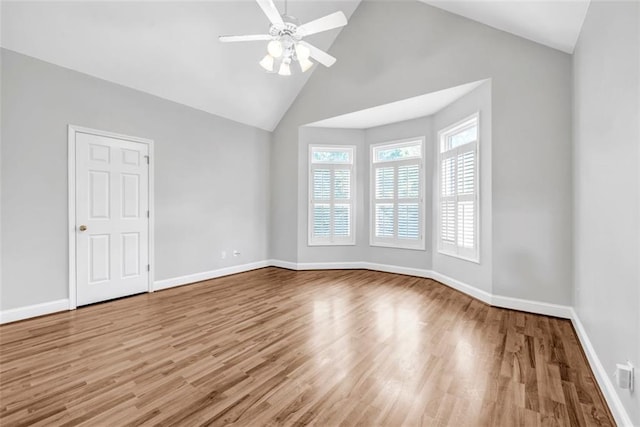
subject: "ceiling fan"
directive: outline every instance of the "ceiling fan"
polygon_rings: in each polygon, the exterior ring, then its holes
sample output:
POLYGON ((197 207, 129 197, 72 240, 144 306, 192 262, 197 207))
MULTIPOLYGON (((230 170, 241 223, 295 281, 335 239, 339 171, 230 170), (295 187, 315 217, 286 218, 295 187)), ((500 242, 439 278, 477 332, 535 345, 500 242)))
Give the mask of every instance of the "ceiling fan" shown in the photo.
POLYGON ((281 15, 272 0, 256 0, 259 5, 271 23, 268 34, 229 36, 220 36, 219 40, 223 42, 268 41, 267 49, 268 53, 260 62, 261 66, 271 73, 278 69, 278 74, 285 76, 291 75, 291 62, 298 62, 301 71, 305 72, 312 67, 313 63, 309 58, 313 59, 327 67, 331 66, 336 62, 336 58, 303 40, 304 37, 347 25, 347 19, 343 12, 339 11, 323 17, 301 25, 295 17, 287 15, 287 4, 285 0, 285 13, 281 15))

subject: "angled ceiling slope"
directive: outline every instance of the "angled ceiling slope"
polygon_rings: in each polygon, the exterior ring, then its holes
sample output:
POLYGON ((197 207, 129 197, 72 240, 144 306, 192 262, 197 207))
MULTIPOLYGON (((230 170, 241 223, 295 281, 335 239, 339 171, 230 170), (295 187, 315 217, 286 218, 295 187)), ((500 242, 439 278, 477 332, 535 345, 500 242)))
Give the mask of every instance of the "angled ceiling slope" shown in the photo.
MULTIPOLYGON (((266 53, 266 42, 251 42, 239 44, 222 44, 217 37, 223 34, 260 34, 269 30, 269 22, 254 0, 206 1, 145 1, 141 2, 77 1, 8 1, 2 0, 0 43, 2 47, 55 64, 262 129, 273 130, 302 88, 317 65, 306 73, 285 77, 265 73, 258 63, 266 53)), ((300 0, 288 2, 288 12, 305 23, 341 9, 349 18, 361 0, 300 0)), ((341 30, 336 29, 309 37, 308 41, 327 51, 341 30)), ((276 0, 277 9, 284 12, 284 1, 276 0)))
POLYGON ((428 4, 484 24, 519 36, 556 49, 568 53, 573 53, 583 23, 591 0, 419 0, 428 4))
POLYGON ((314 127, 348 129, 366 129, 409 120, 434 114, 466 95, 488 80, 481 80, 442 90, 390 103, 334 117, 308 124, 305 126, 314 127))

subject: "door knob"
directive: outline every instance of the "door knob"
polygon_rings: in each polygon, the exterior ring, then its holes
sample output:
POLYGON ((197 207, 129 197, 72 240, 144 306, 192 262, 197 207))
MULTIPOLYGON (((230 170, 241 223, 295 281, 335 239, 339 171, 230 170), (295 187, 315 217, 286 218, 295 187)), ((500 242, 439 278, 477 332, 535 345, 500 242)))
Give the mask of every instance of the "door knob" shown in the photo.
POLYGON ((79 230, 83 232, 87 230, 87 226, 85 225, 80 225, 79 228, 79 230))

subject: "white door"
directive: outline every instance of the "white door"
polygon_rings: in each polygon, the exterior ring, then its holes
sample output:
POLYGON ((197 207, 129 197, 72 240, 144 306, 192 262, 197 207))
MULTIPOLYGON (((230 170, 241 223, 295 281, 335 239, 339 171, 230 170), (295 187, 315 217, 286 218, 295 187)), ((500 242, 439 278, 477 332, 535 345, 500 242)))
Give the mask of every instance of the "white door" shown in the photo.
POLYGON ((149 274, 148 270, 149 258, 149 187, 148 144, 76 131, 76 260, 77 306, 149 291, 149 274))

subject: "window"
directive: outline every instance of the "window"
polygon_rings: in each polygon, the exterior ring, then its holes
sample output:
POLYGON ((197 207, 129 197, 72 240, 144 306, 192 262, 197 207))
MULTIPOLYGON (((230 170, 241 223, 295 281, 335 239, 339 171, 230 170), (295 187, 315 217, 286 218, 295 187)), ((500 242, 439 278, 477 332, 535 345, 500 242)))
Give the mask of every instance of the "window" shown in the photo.
POLYGON ((413 249, 424 249, 423 225, 424 221, 423 184, 423 169, 424 138, 416 138, 408 140, 374 145, 371 152, 372 165, 371 170, 371 232, 370 243, 374 246, 384 246, 413 249))
POLYGON ((309 245, 355 245, 355 230, 354 225, 355 197, 354 193, 355 185, 355 146, 310 146, 309 169, 309 245))
POLYGON ((438 199, 438 252, 478 262, 479 258, 479 240, 478 233, 479 211, 478 153, 479 145, 479 114, 474 115, 439 132, 438 169, 437 175, 439 180, 438 199))

